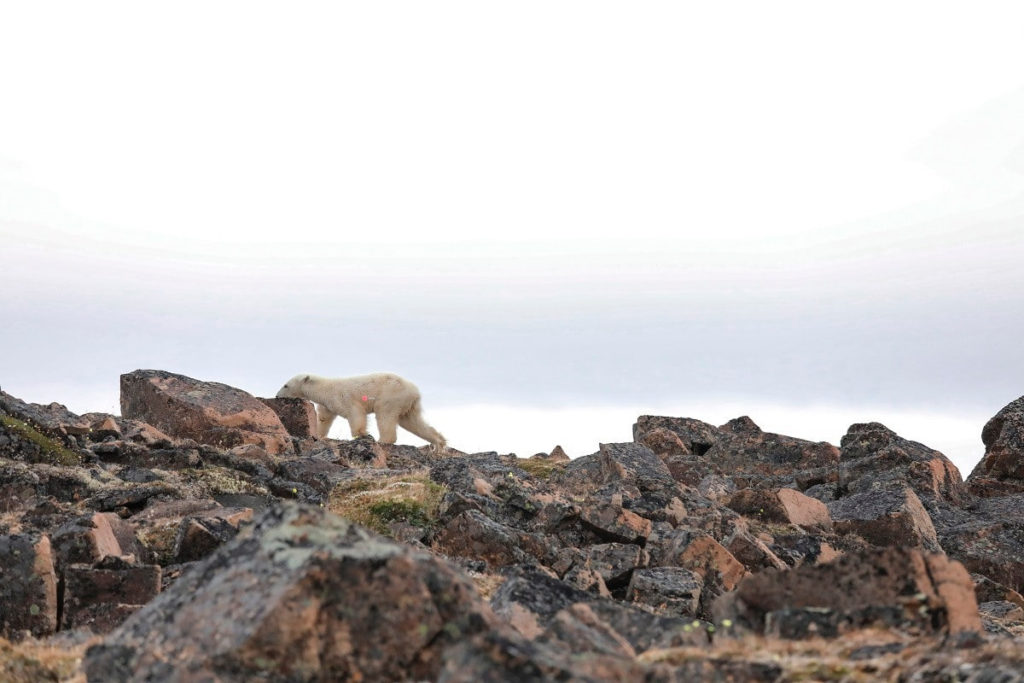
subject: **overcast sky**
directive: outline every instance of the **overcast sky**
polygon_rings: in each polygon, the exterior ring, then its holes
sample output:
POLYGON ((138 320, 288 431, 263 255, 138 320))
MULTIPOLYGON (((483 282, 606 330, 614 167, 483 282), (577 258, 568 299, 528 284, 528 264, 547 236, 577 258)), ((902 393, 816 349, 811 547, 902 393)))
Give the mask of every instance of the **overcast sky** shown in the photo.
POLYGON ((339 376, 391 369, 421 386, 428 419, 458 448, 531 454, 561 443, 574 456, 594 451, 599 442, 626 440, 640 413, 686 415, 717 423, 747 413, 765 429, 837 443, 851 422, 876 420, 950 455, 966 476, 983 451, 979 435, 985 420, 1024 391, 1024 71, 1024 6, 1017 2, 482 3, 478 2, 263 3, 3 3, 0 12, 0 387, 28 401, 66 403, 72 410, 117 412, 119 373, 156 367, 269 395, 297 371, 339 376))

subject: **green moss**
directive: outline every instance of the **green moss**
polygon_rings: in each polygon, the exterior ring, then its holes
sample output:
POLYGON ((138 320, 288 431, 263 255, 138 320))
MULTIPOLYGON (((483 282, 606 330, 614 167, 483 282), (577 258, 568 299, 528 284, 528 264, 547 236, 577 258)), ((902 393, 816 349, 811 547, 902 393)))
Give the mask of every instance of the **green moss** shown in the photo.
POLYGON ((21 438, 37 445, 41 453, 30 460, 30 461, 63 466, 74 466, 82 464, 82 459, 79 454, 67 448, 54 439, 45 435, 29 424, 5 414, 0 413, 0 423, 8 431, 21 438))

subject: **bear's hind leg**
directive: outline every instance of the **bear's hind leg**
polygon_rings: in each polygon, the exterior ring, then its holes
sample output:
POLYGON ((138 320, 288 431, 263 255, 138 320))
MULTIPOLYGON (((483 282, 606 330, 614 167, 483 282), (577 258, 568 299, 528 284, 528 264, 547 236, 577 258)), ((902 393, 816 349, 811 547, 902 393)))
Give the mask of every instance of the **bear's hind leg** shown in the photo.
POLYGON ((404 429, 429 442, 433 445, 434 451, 439 453, 444 450, 446 444, 446 440, 439 432, 424 421, 418 407, 409 413, 399 418, 399 425, 404 429))

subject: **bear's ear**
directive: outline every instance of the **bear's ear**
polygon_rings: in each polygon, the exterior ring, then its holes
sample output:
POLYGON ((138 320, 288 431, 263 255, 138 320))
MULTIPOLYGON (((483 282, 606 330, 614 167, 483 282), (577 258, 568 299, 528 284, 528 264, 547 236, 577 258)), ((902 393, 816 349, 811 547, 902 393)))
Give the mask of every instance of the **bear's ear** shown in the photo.
POLYGON ((303 383, 307 383, 310 381, 310 377, 309 375, 305 375, 303 378, 303 383))

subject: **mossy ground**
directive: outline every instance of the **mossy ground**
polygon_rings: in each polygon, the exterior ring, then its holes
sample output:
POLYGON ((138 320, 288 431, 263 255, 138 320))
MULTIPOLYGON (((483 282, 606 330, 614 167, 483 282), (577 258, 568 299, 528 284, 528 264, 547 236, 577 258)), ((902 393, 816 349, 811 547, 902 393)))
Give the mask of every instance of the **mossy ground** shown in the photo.
POLYGON ((67 466, 76 466, 82 464, 82 459, 79 454, 67 448, 54 439, 45 435, 30 424, 0 412, 0 424, 4 429, 25 440, 32 442, 39 447, 41 455, 37 460, 49 464, 67 466))
POLYGON ((446 490, 443 486, 431 481, 427 475, 410 475, 406 474, 375 479, 359 479, 341 484, 332 491, 328 503, 330 511, 385 535, 389 532, 388 525, 393 522, 403 522, 429 530, 436 523, 440 502, 446 490))
POLYGON ((536 478, 541 479, 548 479, 553 473, 561 471, 565 468, 566 462, 562 461, 554 461, 538 458, 534 459, 529 458, 525 459, 518 459, 516 465, 536 478))
POLYGON ((198 488, 204 496, 209 497, 224 494, 239 494, 268 495, 268 491, 264 486, 254 483, 246 474, 230 468, 213 465, 209 465, 202 468, 198 468, 181 470, 179 475, 182 481, 198 488))

